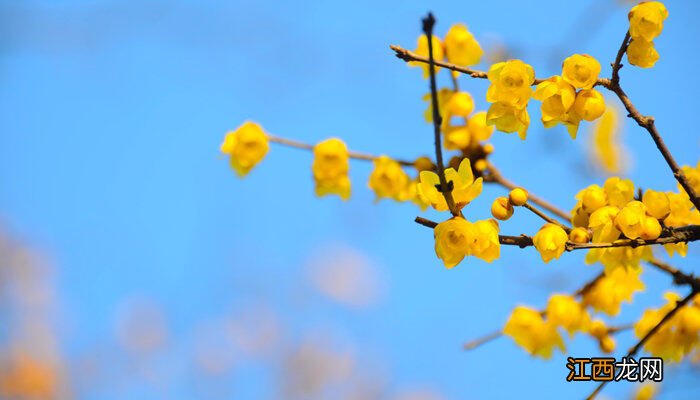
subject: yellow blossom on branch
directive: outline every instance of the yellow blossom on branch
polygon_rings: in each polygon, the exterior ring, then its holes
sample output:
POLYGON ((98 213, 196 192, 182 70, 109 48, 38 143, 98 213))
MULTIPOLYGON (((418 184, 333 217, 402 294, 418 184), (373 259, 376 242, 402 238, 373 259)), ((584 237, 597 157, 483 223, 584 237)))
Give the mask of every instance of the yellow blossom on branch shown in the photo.
POLYGON ((592 307, 595 311, 602 312, 611 316, 616 316, 620 311, 621 302, 632 302, 632 297, 634 293, 645 289, 645 284, 640 280, 640 271, 629 270, 618 268, 608 272, 601 278, 588 290, 583 295, 583 304, 592 307))
POLYGON ((492 135, 494 130, 493 126, 488 125, 486 120, 487 114, 484 110, 479 112, 475 113, 469 117, 467 124, 468 129, 473 143, 485 141, 489 139, 492 135))
POLYGON ((238 176, 242 177, 248 174, 252 169, 256 165, 264 158, 269 149, 269 145, 267 136, 259 124, 250 121, 246 121, 235 130, 227 133, 220 147, 221 152, 230 156, 230 164, 238 176))
POLYGON ((585 54, 574 54, 564 60, 562 67, 562 79, 578 89, 591 89, 596 82, 600 73, 601 69, 600 63, 596 59, 589 55, 585 54))
POLYGON ((370 175, 368 185, 375 193, 377 200, 384 198, 391 198, 396 200, 400 200, 402 195, 406 190, 409 181, 409 177, 397 161, 383 155, 374 160, 374 169, 370 175))
POLYGON ((509 60, 509 61, 497 63, 491 66, 488 72, 488 78, 491 83, 487 91, 486 98, 488 102, 495 103, 503 103, 518 108, 522 108, 526 106, 532 92, 531 86, 535 78, 534 68, 520 60, 509 60))
POLYGON ((574 102, 573 109, 574 114, 580 118, 587 121, 593 121, 599 118, 606 110, 605 103, 602 94, 594 89, 582 89, 577 94, 574 102))
POLYGON ((558 348, 563 352, 565 348, 563 340, 556 328, 555 324, 545 320, 539 311, 523 306, 516 306, 512 312, 503 329, 503 333, 509 336, 520 346, 526 350, 529 354, 547 359, 552 357, 554 347, 558 348))
POLYGON ((476 234, 473 224, 461 217, 454 217, 446 221, 440 223, 434 228, 435 248, 436 255, 441 259, 447 268, 452 268, 461 262, 470 252, 470 245, 473 241, 476 234))
POLYGON ((534 247, 538 250, 543 261, 546 263, 554 259, 558 259, 564 251, 566 243, 568 240, 568 235, 564 229, 558 225, 551 223, 546 223, 537 233, 533 238, 534 247))
POLYGON ((629 24, 629 33, 632 38, 642 38, 648 42, 658 37, 663 29, 663 22, 668 16, 668 12, 663 3, 656 1, 649 2, 642 2, 632 8, 628 14, 629 24))
POLYGON ((528 128, 530 123, 530 119, 527 108, 520 108, 504 103, 498 102, 492 104, 487 112, 486 121, 488 125, 493 125, 500 131, 508 133, 518 132, 519 137, 524 140, 526 137, 528 128))
POLYGON ((576 93, 574 87, 559 76, 554 76, 538 84, 533 94, 533 98, 542 102, 541 109, 541 119, 545 128, 550 128, 560 123, 564 123, 573 139, 575 138, 580 119, 577 115, 570 113, 576 97, 576 93))
POLYGON ((653 67, 660 57, 659 54, 655 48, 653 42, 647 41, 640 37, 636 38, 633 38, 628 46, 626 53, 630 64, 643 68, 649 68, 653 67))
POLYGON ((312 166, 312 170, 315 182, 315 190, 317 196, 323 196, 331 194, 335 194, 346 200, 350 197, 351 189, 351 184, 348 176, 349 168, 349 156, 347 147, 343 141, 337 138, 331 138, 317 144, 313 149, 314 157, 312 166))
MULTIPOLYGON (((456 207, 460 209, 467 205, 482 192, 483 178, 479 177, 475 181, 470 162, 468 158, 464 158, 461 162, 456 172, 453 168, 445 168, 445 177, 448 183, 452 182, 453 187, 452 194, 456 207)), ((420 171, 420 182, 417 188, 419 195, 423 198, 425 202, 430 204, 438 211, 447 211, 448 207, 444 196, 438 189, 440 182, 438 175, 431 171, 420 171)))
POLYGON ((546 316, 548 321, 567 330, 570 336, 579 331, 583 331, 587 330, 590 323, 590 316, 584 307, 571 295, 554 294, 549 297, 546 309, 546 316))
MULTIPOLYGON (((444 52, 443 45, 439 37, 433 35, 431 40, 434 60, 438 61, 444 59, 444 52)), ((418 37, 417 46, 414 52, 420 56, 428 58, 429 56, 429 48, 427 36, 423 34, 418 37)), ((430 68, 429 64, 415 61, 408 62, 408 66, 417 66, 423 69, 423 78, 428 78, 430 74, 430 68)), ((441 69, 437 65, 434 67, 436 73, 441 69)))
POLYGON ((628 202, 634 199, 635 190, 634 185, 630 179, 622 179, 618 177, 610 177, 604 182, 603 188, 606 194, 608 205, 614 206, 620 208, 624 207, 628 202))
POLYGON ((475 230, 475 236, 470 245, 470 249, 471 255, 490 263, 491 262, 500 257, 499 227, 497 222, 492 219, 476 221, 473 225, 475 230))
POLYGON ((456 24, 451 26, 444 39, 444 44, 447 60, 451 63, 462 66, 471 66, 479 63, 483 54, 483 50, 465 24, 456 24))

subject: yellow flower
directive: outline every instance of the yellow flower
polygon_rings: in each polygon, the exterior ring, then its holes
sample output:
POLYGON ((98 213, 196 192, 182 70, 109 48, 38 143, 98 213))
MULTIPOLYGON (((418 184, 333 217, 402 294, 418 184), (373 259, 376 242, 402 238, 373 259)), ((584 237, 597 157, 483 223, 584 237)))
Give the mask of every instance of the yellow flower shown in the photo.
POLYGON ((614 221, 617 228, 619 230, 629 239, 635 239, 639 238, 644 230, 644 222, 646 215, 646 210, 644 204, 639 201, 632 201, 625 205, 616 216, 614 221))
POLYGON ((619 112, 617 107, 613 106, 608 106, 600 119, 591 128, 591 136, 592 146, 590 146, 595 165, 600 167, 605 172, 609 174, 618 174, 622 172, 625 166, 624 163, 627 158, 627 153, 620 143, 621 127, 619 123, 619 112))
POLYGON ((645 205, 647 214, 657 219, 662 220, 670 213, 670 202, 666 193, 652 190, 646 190, 642 198, 642 201, 645 205))
POLYGON ((538 250, 543 261, 547 263, 553 259, 558 259, 564 251, 568 239, 568 235, 564 229, 557 225, 552 223, 547 223, 536 234, 533 239, 534 246, 538 250))
POLYGON ((679 243, 665 244, 663 246, 669 256, 669 257, 673 257, 675 254, 679 254, 681 257, 685 257, 687 254, 688 248, 688 244, 683 242, 679 243))
MULTIPOLYGON (((453 186, 452 195, 456 206, 460 209, 467 205, 481 193, 483 182, 483 178, 479 177, 475 181, 469 159, 465 158, 461 162, 456 172, 453 168, 445 168, 445 177, 448 183, 453 181, 453 186)), ((440 184, 438 175, 430 171, 420 171, 420 182, 417 188, 419 195, 423 198, 426 203, 430 203, 437 211, 447 211, 448 207, 444 195, 437 190, 440 184)))
POLYGON ((444 113, 445 119, 449 119, 454 116, 461 117, 468 117, 474 109, 474 102, 472 96, 467 92, 460 91, 454 93, 448 98, 444 107, 444 113))
POLYGON ((267 136, 261 127, 257 123, 246 121, 234 131, 228 132, 225 137, 223 142, 220 147, 221 152, 230 156, 230 165, 234 169, 238 176, 244 176, 265 157, 269 149, 269 145, 267 136))
POLYGON ((605 206, 598 209, 590 215, 589 220, 588 227, 593 230, 592 242, 596 243, 608 243, 617 240, 621 232, 615 226, 614 221, 620 210, 616 207, 612 206, 605 206))
POLYGON ((451 26, 445 37, 444 43, 446 56, 449 62, 457 65, 466 66, 471 66, 479 63, 483 54, 483 50, 472 34, 464 24, 456 24, 451 26))
POLYGON ((590 214, 586 212, 583 208, 582 201, 579 200, 575 207, 572 209, 571 214, 572 215, 571 222, 574 227, 582 227, 587 228, 589 224, 590 214))
POLYGON ((640 234, 640 237, 645 240, 653 240, 658 239, 662 231, 662 228, 658 220, 655 218, 644 215, 642 223, 642 230, 640 234))
POLYGON ((644 40, 643 38, 633 38, 628 46, 626 53, 630 64, 643 68, 649 68, 653 67, 660 57, 659 54, 655 48, 653 42, 644 40))
POLYGON ((606 205, 607 203, 607 196, 602 188, 598 185, 593 184, 589 186, 578 193, 575 198, 581 201, 582 209, 589 214, 606 205))
POLYGON ((582 305, 575 300, 573 296, 560 294, 554 294, 550 296, 546 309, 546 318, 554 324, 562 327, 568 331, 572 336, 575 332, 587 330, 590 322, 590 316, 582 305))
POLYGON ((422 197, 418 195, 417 189, 418 185, 418 181, 414 179, 415 180, 410 180, 403 190, 399 195, 398 201, 410 201, 416 205, 422 210, 424 211, 428 208, 429 204, 424 201, 422 197))
MULTIPOLYGON (((448 88, 442 88, 438 90, 438 110, 441 116, 445 117, 445 107, 448 102, 455 92, 448 88)), ((432 123, 433 119, 432 110, 432 97, 431 93, 427 93, 421 98, 428 103, 428 107, 424 112, 424 117, 427 123, 432 123)), ((443 122, 442 127, 444 127, 449 123, 449 118, 443 118, 443 122)))
MULTIPOLYGON (((684 306, 663 325, 645 342, 644 349, 654 356, 661 357, 667 362, 679 362, 700 344, 700 309, 696 299, 694 304, 684 306)), ((639 321, 635 324, 634 331, 636 336, 641 339, 655 326, 675 307, 680 297, 675 293, 667 292, 664 297, 669 301, 660 308, 646 310, 639 321)))
POLYGON ((513 311, 503 329, 503 333, 511 337, 520 346, 533 356, 538 356, 547 359, 552 356, 554 348, 557 347, 563 352, 565 348, 563 341, 554 324, 548 321, 545 321, 539 311, 523 306, 516 306, 513 311))
POLYGON ((632 38, 642 38, 647 41, 651 41, 658 36, 659 36, 663 28, 663 22, 668 16, 668 12, 662 2, 652 1, 650 2, 642 2, 631 9, 628 15, 630 25, 629 32, 632 38))
POLYGON ((624 207, 628 202, 633 200, 635 192, 634 185, 631 180, 625 179, 624 180, 617 177, 609 177, 603 185, 603 188, 607 196, 608 205, 614 206, 620 208, 624 207))
POLYGON ((528 193, 525 189, 521 188, 515 188, 509 192, 509 196, 508 199, 510 203, 516 206, 521 206, 528 202, 528 193))
POLYGON ((598 261, 604 266, 606 273, 616 269, 622 269, 636 271, 641 269, 640 264, 641 260, 648 260, 652 258, 651 246, 642 246, 635 248, 627 247, 621 247, 598 249, 594 249, 590 250, 585 260, 588 265, 598 261))
POLYGON ((458 264, 469 254, 471 242, 475 239, 475 230, 473 224, 460 217, 454 217, 446 221, 440 223, 434 228, 435 248, 435 252, 447 268, 452 268, 458 264))
POLYGON ((520 108, 504 103, 498 102, 492 104, 487 112, 486 121, 487 125, 495 125, 496 129, 506 133, 518 132, 519 137, 524 140, 526 137, 530 121, 529 115, 526 108, 520 108))
POLYGON ((458 125, 456 126, 448 126, 443 129, 444 141, 444 145, 445 149, 450 150, 457 150, 466 149, 471 142, 471 135, 469 130, 466 125, 458 125))
POLYGON ((486 120, 487 114, 485 111, 481 111, 474 114, 468 119, 467 126, 470 133, 472 141, 476 142, 485 141, 489 139, 492 135, 494 130, 493 126, 488 125, 486 120))
POLYGON ((491 66, 488 72, 488 78, 491 83, 487 91, 486 97, 488 102, 495 103, 503 103, 518 108, 522 108, 526 106, 532 92, 531 86, 534 82, 535 76, 534 69, 529 65, 519 60, 509 60, 509 61, 497 63, 491 66))
POLYGON ((348 176, 349 168, 349 157, 347 148, 344 142, 337 138, 331 138, 317 144, 313 149, 314 157, 312 166, 312 170, 315 182, 315 190, 317 196, 323 196, 331 194, 338 194, 343 200, 347 200, 350 196, 351 190, 351 184, 348 176))
POLYGON ((601 69, 600 63, 596 59, 589 55, 585 54, 574 54, 564 60, 562 68, 562 78, 573 86, 578 89, 591 89, 596 82, 600 73, 601 69))
MULTIPOLYGON (((699 161, 695 168, 687 165, 682 166, 681 169, 694 192, 697 194, 700 194, 700 163, 699 161)), ((678 185, 679 190, 681 193, 685 193, 685 191, 679 183, 678 185)))
POLYGON ((400 200, 401 196, 406 189, 408 184, 409 178, 398 162, 386 156, 383 155, 374 160, 374 169, 370 175, 368 185, 375 193, 378 201, 381 198, 391 198, 396 200, 400 200))
POLYGON ((554 76, 537 85, 532 97, 542 102, 541 111, 543 125, 547 128, 552 127, 559 123, 564 123, 569 131, 570 135, 574 138, 581 118, 569 112, 574 104, 576 93, 572 85, 563 80, 560 76, 554 76))
POLYGON ((589 121, 597 120, 605 111, 605 103, 602 94, 594 89, 583 89, 577 93, 573 108, 574 113, 584 120, 589 121))
MULTIPOLYGON (((587 291, 583 294, 583 304, 590 306, 596 311, 605 313, 611 316, 616 316, 620 311, 621 302, 627 302, 631 304, 633 293, 644 290, 645 286, 641 280, 639 271, 618 268, 609 271, 600 279, 587 291)), ((591 333, 595 336, 592 324, 591 333)))
MULTIPOLYGON (((427 36, 423 34, 418 37, 417 46, 414 52, 419 55, 428 58, 429 56, 429 49, 427 36)), ((433 57, 435 61, 441 61, 444 57, 444 52, 442 43, 439 37, 432 35, 432 39, 433 57)), ((410 66, 417 66, 423 68, 423 77, 428 78, 430 74, 430 67, 428 63, 426 63, 415 61, 411 61, 407 63, 410 66)), ((435 69, 436 74, 440 68, 436 64, 435 69)))
POLYGON ((474 240, 470 243, 470 254, 489 263, 500 257, 499 227, 496 221, 491 219, 477 221, 473 225, 475 232, 474 240))
POLYGON ((501 220, 507 220, 513 215, 514 209, 508 198, 504 197, 498 197, 493 201, 491 208, 491 212, 494 218, 501 220))
POLYGON ((694 208, 686 194, 667 192, 667 196, 669 200, 670 213, 664 220, 664 225, 671 227, 680 227, 691 224, 700 224, 700 214, 694 208))

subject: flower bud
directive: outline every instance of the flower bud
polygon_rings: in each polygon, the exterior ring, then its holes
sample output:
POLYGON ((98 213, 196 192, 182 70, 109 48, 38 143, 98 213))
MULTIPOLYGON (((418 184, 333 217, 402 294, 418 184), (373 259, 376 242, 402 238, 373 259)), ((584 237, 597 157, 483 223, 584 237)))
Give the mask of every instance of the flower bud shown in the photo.
POLYGON ((506 197, 499 197, 494 200, 491 208, 491 212, 493 216, 497 219, 502 220, 508 220, 513 214, 514 210, 512 205, 506 197))
POLYGON ((509 200, 512 205, 517 206, 521 206, 525 204, 528 200, 528 195, 527 191, 521 188, 516 188, 511 190, 509 194, 509 200))
POLYGON ((569 234, 569 240, 574 243, 580 244, 584 244, 589 242, 591 237, 587 229, 580 227, 578 227, 571 230, 569 234))

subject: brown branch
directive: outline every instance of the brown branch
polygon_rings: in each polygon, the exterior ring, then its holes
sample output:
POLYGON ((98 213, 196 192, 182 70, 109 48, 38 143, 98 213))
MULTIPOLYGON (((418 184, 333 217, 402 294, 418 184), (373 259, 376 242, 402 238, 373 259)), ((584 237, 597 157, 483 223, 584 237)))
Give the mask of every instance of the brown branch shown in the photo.
MULTIPOLYGON (((314 149, 314 145, 298 141, 267 134, 267 137, 269 141, 289 147, 303 149, 312 151, 314 149)), ((350 158, 360 160, 371 161, 375 160, 380 157, 374 155, 358 152, 353 151, 349 151, 348 154, 350 158)), ((413 161, 397 159, 391 158, 396 161, 401 165, 409 167, 415 166, 413 161)))
MULTIPOLYGON (((627 352, 626 359, 634 356, 653 335, 660 330, 662 326, 666 323, 683 307, 698 293, 696 290, 691 290, 691 292, 684 298, 676 303, 675 307, 671 310, 639 341, 627 352)), ((604 388, 608 381, 604 381, 599 384, 599 386, 585 399, 590 400, 594 399, 599 392, 604 388)))
POLYGON ((658 149, 671 170, 674 176, 686 192, 698 212, 700 212, 700 199, 694 191, 687 178, 673 157, 659 133, 655 125, 655 119, 651 116, 643 116, 636 108, 620 85, 619 71, 622 66, 621 60, 629 44, 630 35, 628 30, 625 36, 616 56, 615 60, 612 64, 612 75, 611 79, 599 79, 597 84, 606 88, 616 94, 628 112, 628 116, 634 120, 649 133, 658 149))
POLYGON ((571 229, 571 228, 553 219, 546 215, 541 211, 528 203, 525 203, 521 206, 529 210, 544 220, 549 223, 555 224, 563 229, 568 233, 570 233, 571 229))
MULTIPOLYGON (((665 232, 658 238, 653 240, 633 239, 623 239, 608 243, 591 243, 579 244, 567 241, 565 247, 566 252, 577 250, 622 247, 630 247, 635 248, 641 246, 645 246, 659 244, 668 244, 686 242, 690 242, 700 240, 700 225, 689 225, 683 227, 670 229, 665 232)), ((498 235, 500 244, 518 246, 522 248, 534 246, 532 237, 523 234, 519 236, 498 235)), ((416 217, 415 222, 421 225, 431 228, 435 228, 437 223, 422 217, 416 217)))
MULTIPOLYGON (((565 221, 569 222, 571 216, 566 212, 543 199, 533 194, 528 191, 528 200, 535 204, 536 204, 565 221)), ((490 162, 488 164, 488 169, 489 173, 484 178, 485 182, 497 183, 507 189, 512 190, 521 186, 519 186, 503 177, 498 169, 490 162)))
POLYGON ((436 21, 432 13, 429 13, 422 21, 423 27, 423 31, 427 37, 429 54, 429 68, 432 111, 434 134, 434 140, 437 169, 440 185, 439 189, 445 199, 448 207, 453 216, 460 216, 460 211, 455 205, 452 195, 452 187, 448 183, 445 176, 441 140, 441 132, 442 118, 440 114, 439 109, 435 69, 435 64, 432 39, 433 28, 436 21))
POLYGON ((656 259, 652 259, 647 261, 647 263, 653 266, 662 271, 667 273, 672 276, 674 284, 679 285, 689 285, 696 291, 700 292, 700 278, 696 277, 692 274, 687 274, 668 264, 664 263, 656 259))

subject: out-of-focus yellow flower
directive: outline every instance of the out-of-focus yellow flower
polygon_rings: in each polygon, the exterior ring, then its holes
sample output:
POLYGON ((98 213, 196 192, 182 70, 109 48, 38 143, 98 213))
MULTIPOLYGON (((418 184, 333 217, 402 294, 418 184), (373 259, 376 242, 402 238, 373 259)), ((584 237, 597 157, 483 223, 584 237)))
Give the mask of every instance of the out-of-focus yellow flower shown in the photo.
POLYGON ((570 113, 576 97, 576 93, 574 87, 559 76, 554 76, 537 85, 532 97, 542 102, 541 111, 543 125, 547 128, 552 127, 559 123, 565 124, 572 138, 575 138, 580 119, 577 115, 570 113))
POLYGON ((573 86, 578 89, 591 89, 596 82, 600 73, 601 69, 600 63, 596 59, 589 55, 585 54, 574 54, 564 60, 562 68, 562 78, 573 86))
POLYGON ((513 311, 503 329, 503 333, 511 337, 520 346, 533 356, 538 356, 547 359, 551 357, 556 346, 563 352, 565 348, 562 338, 553 323, 544 320, 539 311, 523 306, 516 306, 513 311))
POLYGON ((591 128, 591 139, 592 143, 591 150, 592 156, 595 165, 599 167, 605 172, 609 174, 618 174, 622 172, 625 166, 625 160, 628 158, 627 153, 620 143, 621 127, 619 123, 619 112, 616 106, 608 106, 602 116, 591 128))
POLYGON ((494 260, 499 258, 500 256, 499 227, 497 222, 491 219, 477 221, 473 224, 475 231, 474 239, 470 246, 471 255, 490 263, 494 260))
MULTIPOLYGON (((438 110, 441 116, 445 117, 445 107, 448 102, 455 92, 448 88, 442 88, 438 90, 438 110)), ((432 123, 433 119, 432 110, 432 97, 431 93, 427 93, 421 98, 428 103, 428 107, 424 112, 424 117, 427 123, 432 123)), ((446 127, 449 122, 449 118, 443 118, 443 122, 442 127, 446 127)))
MULTIPOLYGON (((427 36, 423 34, 418 37, 417 46, 414 52, 422 57, 429 58, 429 48, 427 36)), ((444 52, 443 45, 439 37, 432 35, 433 60, 440 61, 444 58, 444 52)), ((410 66, 417 66, 423 69, 423 78, 428 78, 430 74, 430 67, 428 63, 426 63, 415 61, 411 61, 407 63, 410 66)), ((435 64, 435 73, 439 71, 440 67, 435 64)))
POLYGON ((368 185, 375 193, 378 201, 381 198, 391 198, 399 201, 403 192, 405 191, 408 184, 409 178, 398 162, 386 156, 383 155, 374 160, 374 169, 370 175, 368 185))
POLYGON ((643 383, 639 385, 634 394, 632 400, 651 400, 655 398, 657 394, 658 390, 658 384, 650 383, 646 382, 648 383, 643 383))
MULTIPOLYGON (((469 159, 465 158, 461 162, 456 172, 453 168, 445 168, 445 177, 448 183, 452 180, 453 184, 452 195, 456 206, 460 209, 467 205, 481 193, 483 182, 483 178, 479 177, 475 181, 469 159)), ((429 203, 438 211, 447 211, 448 207, 444 195, 437 190, 440 184, 438 175, 430 171, 420 171, 420 182, 417 188, 419 195, 423 198, 425 202, 429 203)))
MULTIPOLYGON (((700 161, 694 168, 687 165, 682 166, 681 169, 694 192, 697 194, 700 194, 700 161)), ((681 193, 685 193, 685 191, 679 183, 678 185, 679 190, 681 193)))
POLYGON ((590 214, 591 213, 606 205, 607 203, 607 196, 602 188, 598 185, 593 184, 578 192, 575 198, 581 201, 581 204, 584 211, 590 214))
POLYGON ((575 300, 573 296, 560 294, 554 294, 549 297, 546 309, 546 316, 547 320, 556 325, 564 328, 571 335, 578 331, 582 331, 587 330, 590 322, 590 316, 583 306, 575 300))
MULTIPOLYGON (((620 308, 622 301, 632 303, 632 297, 634 293, 646 289, 640 278, 640 271, 630 270, 622 268, 618 268, 609 271, 588 290, 583 294, 583 304, 590 306, 597 312, 602 312, 611 316, 615 316, 620 313, 620 308)), ((593 325, 590 329, 593 330, 593 325)))
POLYGON ((628 14, 630 25, 629 32, 632 38, 642 38, 647 41, 651 41, 658 36, 659 36, 663 28, 663 22, 668 16, 668 12, 662 2, 655 1, 649 2, 642 2, 632 8, 628 14))
POLYGON ((351 184, 348 176, 349 168, 349 156, 347 147, 343 141, 337 138, 331 138, 317 144, 313 149, 314 157, 312 165, 312 170, 315 182, 315 190, 317 196, 323 196, 331 194, 338 194, 343 200, 347 200, 350 196, 351 190, 351 184))
POLYGON ((592 241, 595 243, 608 243, 617 240, 621 232, 617 228, 614 222, 616 217, 620 210, 616 207, 612 206, 605 206, 598 209, 590 215, 589 220, 588 227, 593 230, 592 241))
POLYGON ((558 225, 551 223, 547 223, 537 232, 533 238, 534 247, 538 250, 543 261, 547 263, 553 259, 558 259, 565 250, 566 243, 568 240, 568 234, 558 225))
POLYGON ((399 196, 398 201, 410 201, 416 205, 422 210, 424 211, 431 205, 425 202, 423 198, 419 195, 417 191, 418 181, 412 178, 408 183, 403 190, 399 196))
POLYGON ((640 264, 642 260, 650 260, 653 256, 650 246, 642 246, 635 248, 627 246, 621 247, 598 249, 591 249, 586 256, 585 261, 588 265, 598 261, 604 266, 606 273, 616 269, 622 269, 636 271, 641 269, 640 264))
POLYGON ((628 202, 633 200, 635 192, 634 189, 634 185, 630 179, 621 179, 618 177, 610 177, 605 182, 603 186, 604 191, 606 192, 608 205, 614 206, 620 208, 624 207, 628 202))
POLYGON ((503 103, 518 108, 522 108, 526 106, 532 92, 531 86, 534 82, 535 76, 534 69, 529 65, 519 60, 509 60, 509 61, 493 64, 488 71, 488 78, 491 83, 487 91, 486 98, 488 102, 495 103, 503 103))
POLYGON ((460 217, 454 217, 446 221, 440 223, 434 228, 435 246, 435 252, 447 268, 452 268, 462 261, 470 252, 470 246, 474 239, 475 235, 475 230, 473 224, 460 217))
POLYGON ((665 244, 663 246, 669 256, 669 257, 673 257, 675 254, 679 254, 681 257, 685 257, 687 254, 688 248, 688 244, 683 242, 679 243, 665 244))
MULTIPOLYGON (((663 325, 644 343, 644 349, 653 355, 662 358, 667 362, 679 362, 695 348, 700 344, 700 307, 696 304, 687 305, 682 308, 663 325)), ((657 309, 646 310, 639 321, 635 324, 634 331, 636 336, 641 339, 669 313, 676 305, 680 298, 676 293, 669 292, 664 295, 668 303, 657 309)))
POLYGON ((223 142, 220 147, 221 152, 230 156, 230 164, 238 176, 242 177, 248 174, 252 168, 260 162, 265 156, 269 149, 269 145, 267 136, 259 124, 250 121, 246 121, 234 131, 228 132, 225 137, 223 142))
POLYGON ((614 221, 617 228, 619 230, 629 239, 638 239, 644 230, 644 220, 646 216, 646 210, 644 204, 639 201, 631 201, 622 208, 616 216, 614 221))
POLYGON ((447 100, 444 109, 445 118, 448 119, 454 116, 461 117, 468 117, 474 109, 474 101, 471 95, 467 92, 460 91, 458 92, 454 92, 447 100))
POLYGON ((670 213, 670 204, 669 199, 666 193, 652 190, 646 190, 642 198, 642 201, 646 207, 647 214, 657 219, 662 220, 670 213))
POLYGON ((606 353, 610 353, 614 351, 615 347, 615 341, 610 334, 610 330, 603 321, 598 319, 593 321, 589 324, 589 334, 598 340, 599 347, 602 352, 606 353))
POLYGON ((584 244, 590 242, 591 236, 588 231, 588 230, 582 227, 577 227, 572 229, 569 235, 569 240, 574 243, 579 244, 584 244))
POLYGON ((457 125, 455 126, 449 126, 443 129, 444 143, 445 149, 450 150, 457 150, 466 149, 470 145, 472 137, 467 125, 457 125))
POLYGON ((575 114, 584 120, 589 121, 595 120, 603 114, 606 108, 602 94, 594 89, 583 89, 577 93, 573 108, 575 114))
POLYGON ((444 42, 446 56, 448 61, 454 64, 464 66, 471 66, 479 63, 483 54, 483 50, 472 34, 468 29, 466 25, 459 23, 451 26, 445 37, 444 42))
POLYGON ((507 220, 513 215, 514 209, 508 198, 504 197, 498 197, 493 201, 491 208, 491 212, 494 218, 501 220, 507 220))
POLYGON ((51 399, 58 398, 59 388, 59 382, 55 366, 48 362, 43 360, 35 359, 25 354, 18 354, 11 357, 3 362, 3 367, 0 371, 0 397, 8 399, 51 399))
POLYGON ((503 132, 508 133, 518 132, 519 137, 524 140, 526 138, 527 132, 530 122, 530 118, 526 108, 520 108, 504 103, 498 102, 492 104, 487 112, 486 121, 488 125, 495 125, 496 129, 503 132))
POLYGON ((477 142, 486 141, 493 135, 494 127, 487 124, 486 118, 487 114, 485 111, 481 111, 474 114, 468 119, 467 126, 470 133, 472 141, 477 142))
POLYGON ((643 68, 649 68, 653 67, 660 57, 659 54, 655 48, 653 42, 644 40, 643 38, 633 38, 627 48, 626 53, 630 64, 643 68))

